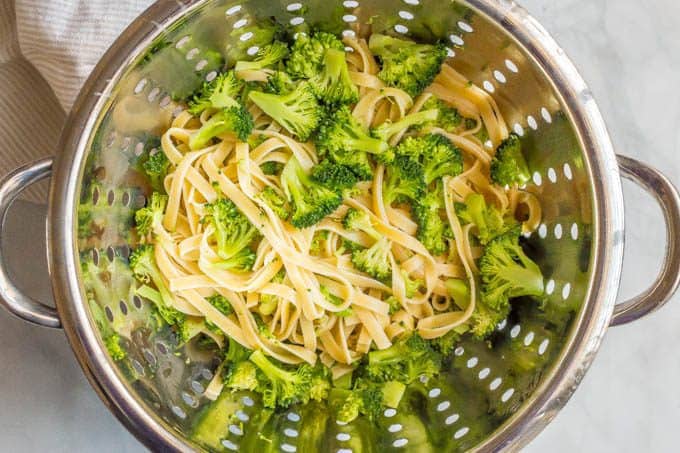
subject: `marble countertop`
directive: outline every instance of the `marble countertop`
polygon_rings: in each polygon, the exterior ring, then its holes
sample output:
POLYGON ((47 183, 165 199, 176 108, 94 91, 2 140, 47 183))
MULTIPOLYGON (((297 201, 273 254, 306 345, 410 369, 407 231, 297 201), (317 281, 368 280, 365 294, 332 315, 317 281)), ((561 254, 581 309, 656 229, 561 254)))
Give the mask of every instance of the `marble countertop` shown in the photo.
MULTIPOLYGON (((680 187, 680 91, 676 87, 680 71, 680 4, 675 0, 596 0, 523 0, 523 4, 545 25, 576 63, 595 94, 619 151, 662 169, 680 187)), ((680 312, 680 294, 664 309, 631 325, 611 329, 593 365, 573 398, 550 426, 525 450, 531 452, 657 452, 676 451, 680 438, 676 423, 680 416, 680 312)), ((22 452, 49 450, 53 452, 95 451, 99 453, 144 451, 142 447, 110 414, 86 382, 62 333, 29 326, 0 311, 0 402, 0 450, 22 452)), ((660 211, 648 196, 630 184, 626 184, 627 242, 621 298, 634 295, 652 281, 658 269, 664 249, 660 211)), ((49 298, 44 255, 44 207, 20 202, 10 215, 5 243, 16 279, 33 297, 49 298)))

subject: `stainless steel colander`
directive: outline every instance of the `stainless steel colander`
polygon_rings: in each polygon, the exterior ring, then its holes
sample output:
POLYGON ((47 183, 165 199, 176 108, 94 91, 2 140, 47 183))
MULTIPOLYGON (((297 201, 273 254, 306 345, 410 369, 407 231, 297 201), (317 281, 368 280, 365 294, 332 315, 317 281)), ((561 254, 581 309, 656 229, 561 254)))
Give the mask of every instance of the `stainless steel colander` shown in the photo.
MULTIPOLYGON (((545 218, 538 231, 526 239, 530 255, 539 263, 547 279, 545 306, 519 303, 511 316, 499 326, 491 347, 466 338, 456 350, 450 370, 441 377, 424 383, 418 414, 388 409, 376 423, 369 442, 354 425, 340 425, 329 418, 318 444, 320 451, 444 451, 513 449, 526 443, 555 416, 575 389, 590 364, 607 327, 635 320, 667 302, 680 282, 680 196, 662 174, 632 159, 615 156, 604 124, 591 93, 565 54, 536 21, 511 0, 298 0, 208 0, 187 2, 160 0, 132 24, 105 55, 82 90, 64 131, 59 156, 20 168, 0 183, 0 215, 3 220, 10 203, 27 186, 52 174, 48 236, 50 269, 57 310, 23 296, 0 265, 0 294, 7 309, 22 318, 47 327, 63 327, 88 378, 107 405, 140 440, 157 451, 201 449, 192 437, 194 426, 208 402, 204 392, 218 365, 212 356, 185 349, 175 354, 172 334, 147 328, 148 303, 131 295, 134 281, 124 265, 135 239, 129 235, 132 212, 146 200, 135 166, 154 150, 154 139, 178 110, 174 100, 183 98, 216 75, 230 46, 256 52, 249 26, 272 17, 300 33, 317 27, 343 34, 360 34, 370 29, 429 41, 442 40, 450 44, 451 65, 493 95, 513 130, 522 136, 533 178, 528 187, 541 201, 545 218), (623 254, 624 228, 620 174, 638 183, 655 196, 663 208, 668 231, 667 256, 660 276, 650 289, 629 302, 615 306, 623 254), (115 303, 87 299, 81 278, 80 261, 88 258, 107 270, 109 294, 115 295, 115 303), (103 349, 99 331, 109 327, 93 322, 95 311, 123 331, 130 358, 115 364, 103 349), (79 206, 94 203, 94 236, 78 227, 79 206), (413 437, 423 424, 433 434, 427 439, 413 437)), ((220 444, 226 451, 297 451, 298 440, 309 435, 315 413, 296 407, 266 418, 254 395, 241 394, 220 444)))

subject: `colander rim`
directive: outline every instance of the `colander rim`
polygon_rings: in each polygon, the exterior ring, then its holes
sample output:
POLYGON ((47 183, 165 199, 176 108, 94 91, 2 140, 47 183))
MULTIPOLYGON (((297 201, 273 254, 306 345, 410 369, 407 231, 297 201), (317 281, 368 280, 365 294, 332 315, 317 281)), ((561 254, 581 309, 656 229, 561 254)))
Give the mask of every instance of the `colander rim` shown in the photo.
MULTIPOLYGON (((465 0, 467 4, 508 33, 549 80, 573 124, 583 150, 593 196, 593 252, 590 265, 593 269, 583 310, 560 357, 539 386, 521 408, 475 450, 490 451, 520 448, 536 436, 567 402, 590 365, 609 324, 616 298, 622 266, 624 221, 622 188, 613 147, 602 116, 589 89, 571 61, 544 28, 520 6, 509 0, 465 0)), ((154 450, 191 451, 193 447, 175 434, 167 424, 156 417, 137 400, 99 343, 97 333, 90 321, 77 271, 76 217, 79 183, 84 171, 88 142, 99 115, 108 103, 107 96, 130 64, 167 26, 212 0, 193 0, 188 6, 174 0, 160 0, 138 17, 118 38, 98 63, 79 94, 63 131, 52 177, 48 223, 48 258, 55 300, 66 334, 79 363, 96 392, 118 419, 145 445, 154 450)))

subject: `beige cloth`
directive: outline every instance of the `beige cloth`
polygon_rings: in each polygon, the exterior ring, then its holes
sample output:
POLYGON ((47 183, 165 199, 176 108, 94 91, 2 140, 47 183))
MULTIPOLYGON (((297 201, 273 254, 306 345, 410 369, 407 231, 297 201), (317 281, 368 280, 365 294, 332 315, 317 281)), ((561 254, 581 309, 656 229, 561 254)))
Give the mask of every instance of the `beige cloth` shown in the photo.
MULTIPOLYGON (((148 0, 119 0, 115 2, 108 0, 0 0, 0 175, 4 175, 18 166, 55 153, 63 123, 83 83, 103 53, 131 21, 154 1, 148 0)), ((36 202, 45 200, 44 188, 35 187, 26 192, 26 198, 36 202)))

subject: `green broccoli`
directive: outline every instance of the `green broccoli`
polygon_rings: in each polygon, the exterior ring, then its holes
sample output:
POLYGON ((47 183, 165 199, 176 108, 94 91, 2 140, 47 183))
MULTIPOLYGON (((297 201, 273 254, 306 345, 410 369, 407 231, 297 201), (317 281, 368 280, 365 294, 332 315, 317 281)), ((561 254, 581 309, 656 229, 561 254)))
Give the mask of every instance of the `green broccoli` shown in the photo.
POLYGON ((257 350, 251 354, 249 359, 258 369, 258 386, 253 390, 262 394, 264 406, 271 409, 289 406, 296 403, 307 403, 310 399, 321 400, 326 398, 330 385, 326 368, 322 366, 314 367, 308 364, 302 364, 291 370, 285 369, 283 365, 266 357, 262 351, 257 350))
POLYGON ((350 423, 356 420, 359 415, 364 415, 373 420, 377 419, 382 413, 385 407, 397 407, 405 391, 405 387, 402 383, 391 381, 383 383, 372 382, 365 379, 358 379, 351 390, 334 388, 331 394, 331 398, 334 407, 337 407, 336 419, 343 423, 350 423))
POLYGON ((492 161, 490 171, 491 177, 494 182, 502 186, 512 186, 516 185, 520 186, 525 184, 532 178, 526 161, 522 153, 522 146, 519 136, 513 133, 505 140, 500 144, 492 161))
POLYGON ((379 280, 386 280, 390 278, 392 273, 392 267, 390 257, 392 244, 390 240, 378 232, 373 226, 370 217, 363 211, 358 210, 351 208, 347 213, 343 221, 344 227, 349 230, 361 231, 365 233, 375 240, 374 244, 370 247, 357 249, 352 252, 352 262, 357 269, 379 280))
POLYGON ((300 82, 291 93, 277 94, 254 91, 250 92, 249 97, 260 109, 288 131, 297 136, 301 141, 306 141, 318 126, 322 112, 311 87, 308 82, 300 82))
POLYGON ((383 197, 386 205, 390 205, 393 203, 413 202, 418 200, 424 195, 425 187, 423 169, 422 165, 416 161, 405 156, 397 155, 392 163, 386 166, 386 172, 383 187, 383 197))
POLYGON ((284 38, 284 28, 274 20, 269 18, 262 19, 241 28, 235 28, 230 34, 226 51, 229 64, 240 61, 247 61, 253 59, 257 54, 252 55, 252 49, 261 49, 266 47, 278 40, 284 38), (241 39, 244 37, 249 37, 249 39, 241 39))
POLYGON ((347 166, 335 163, 328 159, 327 159, 312 168, 311 178, 315 181, 333 190, 340 190, 351 189, 359 182, 355 173, 347 166))
POLYGON ((256 389, 258 385, 257 372, 255 365, 247 361, 243 361, 230 366, 225 381, 226 387, 232 389, 233 391, 246 390, 252 391, 256 389))
POLYGON ((424 282, 419 279, 411 279, 406 271, 405 272, 402 268, 401 272, 404 280, 405 286, 405 293, 408 298, 413 298, 420 290, 424 286, 424 282))
POLYGON ((112 327, 108 320, 104 311, 98 303, 94 300, 90 300, 89 303, 93 318, 98 328, 106 349, 113 360, 117 362, 124 360, 127 356, 127 352, 124 347, 122 338, 112 327))
POLYGON ((350 78, 349 72, 345 56, 345 50, 331 49, 326 50, 324 58, 323 68, 320 73, 310 79, 311 85, 317 97, 323 102, 330 104, 351 104, 357 102, 358 98, 358 90, 350 78))
MULTIPOLYGON (((260 294, 260 302, 258 308, 259 313, 266 316, 270 315, 274 313, 278 305, 280 298, 276 296, 268 294, 260 294)), ((286 276, 285 270, 282 270, 273 277, 271 281, 273 283, 281 283, 285 280, 286 276)))
POLYGON ((281 95, 287 94, 293 91, 297 85, 290 77, 286 72, 276 71, 269 76, 264 86, 264 91, 267 93, 271 93, 281 95))
POLYGON ((530 259, 524 252, 519 242, 521 228, 517 227, 495 238, 487 244, 479 263, 481 286, 481 300, 489 307, 495 310, 502 310, 509 305, 509 300, 516 297, 525 296, 541 297, 544 293, 544 279, 541 271, 537 264, 530 259))
POLYGON ((209 297, 208 296, 207 301, 225 316, 229 316, 234 313, 234 309, 230 303, 225 297, 220 294, 216 294, 209 297))
POLYGON ((450 132, 457 130, 463 123, 463 118, 455 107, 453 107, 433 95, 424 103, 421 110, 431 110, 435 109, 439 111, 439 114, 435 122, 425 123, 420 126, 415 126, 414 129, 420 130, 426 127, 438 127, 450 132))
POLYGON ((367 375, 376 382, 398 381, 405 384, 410 384, 422 376, 431 377, 438 375, 441 369, 441 355, 433 349, 429 342, 414 333, 407 337, 400 340, 389 348, 384 350, 376 350, 369 352, 366 370, 367 375))
POLYGON ((169 290, 156 263, 154 255, 154 246, 149 244, 140 246, 130 254, 130 267, 136 278, 144 285, 137 289, 137 294, 154 302, 159 315, 168 325, 181 325, 185 320, 185 315, 173 308, 174 302, 173 296, 169 290), (146 285, 153 282, 155 290, 146 285))
POLYGON ((467 197, 464 204, 456 204, 456 213, 464 224, 473 223, 477 228, 476 235, 482 245, 486 244, 495 237, 506 232, 514 227, 518 224, 514 218, 504 217, 499 210, 492 206, 487 205, 483 195, 479 194, 472 194, 467 197))
POLYGON ((218 75, 213 81, 204 83, 202 88, 193 98, 189 103, 189 112, 196 116, 198 116, 206 110, 213 109, 222 109, 234 107, 239 103, 236 101, 243 86, 243 82, 237 78, 233 71, 229 71, 218 75))
POLYGON ((283 168, 283 164, 279 162, 273 161, 268 161, 263 163, 260 167, 263 173, 268 176, 272 176, 279 175, 283 168))
POLYGON ((277 192, 277 190, 270 186, 267 186, 258 196, 263 202, 267 204, 277 216, 283 220, 287 220, 290 215, 290 207, 284 197, 277 192))
POLYGON ((372 137, 359 123, 353 116, 350 110, 346 105, 327 113, 323 120, 316 138, 317 148, 321 156, 328 155, 337 163, 348 166, 362 179, 372 179, 373 172, 365 153, 373 154, 380 162, 390 162, 395 155, 386 141, 372 137))
POLYGON ((480 300, 476 305, 473 313, 470 319, 470 332, 476 339, 483 340, 489 337, 497 328, 500 323, 507 318, 510 312, 510 306, 509 304, 498 309, 491 308, 487 304, 480 300))
POLYGON ((248 110, 239 104, 219 111, 212 116, 201 127, 198 131, 192 134, 189 145, 192 150, 196 150, 206 147, 215 138, 227 133, 234 133, 239 140, 246 141, 252 130, 254 125, 253 119, 248 110))
POLYGON ((234 70, 237 72, 248 70, 260 70, 272 67, 287 57, 288 53, 288 47, 286 44, 279 41, 274 41, 273 43, 260 48, 256 54, 254 60, 250 61, 238 61, 235 66, 234 70))
POLYGON ((332 34, 323 32, 317 32, 310 36, 303 33, 299 33, 292 47, 291 52, 287 64, 287 71, 292 77, 309 79, 317 75, 322 69, 326 52, 329 48, 344 52, 344 46, 342 42, 332 34))
POLYGON ((399 311, 403 309, 401 302, 395 297, 393 296, 389 296, 385 301, 389 306, 389 312, 390 316, 393 315, 399 311))
POLYGON ((154 230, 158 228, 162 228, 162 221, 164 213, 168 200, 168 196, 155 192, 154 192, 148 201, 146 207, 138 210, 135 214, 135 220, 137 231, 139 234, 144 236, 153 233, 154 230))
POLYGON ((231 200, 224 198, 220 198, 214 202, 206 205, 206 215, 201 221, 209 223, 214 229, 213 235, 217 244, 217 253, 221 261, 216 264, 218 268, 240 272, 250 271, 255 261, 255 253, 248 247, 259 234, 257 230, 231 200))
POLYGON ((296 158, 293 155, 285 166, 281 176, 281 181, 285 195, 294 206, 291 222, 296 228, 307 228, 313 226, 338 208, 342 202, 342 197, 340 193, 327 188, 316 182, 305 171, 296 158))
POLYGON ((212 110, 217 111, 210 118, 190 139, 190 149, 200 149, 209 144, 212 139, 228 132, 232 132, 242 141, 246 141, 253 128, 253 119, 248 110, 237 101, 238 96, 243 86, 242 82, 237 79, 233 71, 229 71, 220 75, 211 82, 205 84, 201 90, 190 103, 190 112, 197 116, 206 110, 212 110))
POLYGON ((378 56, 382 63, 382 69, 377 76, 388 85, 399 88, 405 91, 413 97, 419 95, 426 87, 430 85, 440 71, 442 64, 447 56, 447 49, 443 44, 431 45, 418 43, 380 34, 372 34, 369 41, 369 49, 378 56))
POLYGON ((420 126, 436 120, 439 114, 438 110, 425 110, 410 114, 395 122, 387 121, 371 130, 371 134, 375 137, 386 142, 399 133, 407 131, 410 128, 416 126, 420 126))
POLYGON ((415 219, 418 226, 417 235, 418 240, 434 255, 437 256, 444 254, 448 248, 445 238, 445 234, 447 223, 442 219, 445 212, 445 205, 442 185, 440 182, 435 189, 427 192, 424 196, 419 198, 414 204, 413 210, 415 219))
POLYGON ((329 235, 329 230, 317 230, 314 235, 310 247, 310 253, 316 255, 323 254, 325 245, 324 244, 327 239, 328 239, 329 235))
POLYGON ((170 162, 165 154, 162 150, 157 150, 153 153, 150 153, 148 159, 144 162, 142 166, 144 173, 148 176, 150 185, 153 190, 159 192, 165 192, 164 182, 171 166, 170 162))
POLYGON ((463 172, 463 158, 460 150, 445 137, 438 134, 428 134, 428 135, 417 137, 408 137, 401 142, 397 148, 397 153, 409 157, 418 161, 423 165, 423 169, 425 181, 428 185, 438 179, 447 176, 456 176, 463 172))
POLYGON ((469 284, 465 280, 457 279, 450 279, 445 282, 446 288, 449 295, 454 301, 458 307, 463 308, 467 308, 470 302, 471 296, 469 284))

